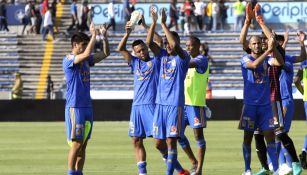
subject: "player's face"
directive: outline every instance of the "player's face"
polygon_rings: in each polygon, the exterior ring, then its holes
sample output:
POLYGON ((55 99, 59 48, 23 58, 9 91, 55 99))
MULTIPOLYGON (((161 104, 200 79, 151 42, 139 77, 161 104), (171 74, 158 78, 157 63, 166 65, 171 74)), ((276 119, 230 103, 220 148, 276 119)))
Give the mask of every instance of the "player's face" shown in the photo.
POLYGON ((166 49, 168 53, 168 54, 172 54, 174 51, 174 49, 170 47, 170 46, 167 40, 164 42, 164 44, 166 49))
POLYGON ((86 48, 88 43, 86 42, 81 42, 79 43, 75 43, 74 48, 75 49, 76 49, 78 54, 80 54, 84 52, 86 48))
POLYGON ((144 61, 148 59, 149 55, 147 46, 144 44, 140 44, 135 46, 134 45, 133 49, 137 57, 144 61))
POLYGON ((267 38, 263 38, 262 41, 262 50, 264 51, 268 49, 268 39, 267 38))
POLYGON ((190 39, 188 41, 187 39, 186 45, 186 49, 189 54, 194 56, 198 54, 200 49, 200 46, 195 43, 190 39))
POLYGON ((259 54, 262 52, 262 42, 260 37, 252 37, 250 40, 249 46, 252 52, 252 53, 259 54))

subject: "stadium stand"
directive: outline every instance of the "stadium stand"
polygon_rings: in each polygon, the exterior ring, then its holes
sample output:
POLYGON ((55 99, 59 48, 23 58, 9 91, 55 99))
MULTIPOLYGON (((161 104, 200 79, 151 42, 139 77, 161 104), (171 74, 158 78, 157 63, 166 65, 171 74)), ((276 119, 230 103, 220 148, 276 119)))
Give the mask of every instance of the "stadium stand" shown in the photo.
MULTIPOLYGON (((37 98, 37 94, 42 98, 46 98, 46 78, 49 73, 54 83, 54 87, 55 91, 59 91, 63 86, 63 81, 62 60, 65 54, 68 54, 70 50, 70 43, 69 39, 62 35, 70 23, 69 3, 67 2, 60 6, 60 27, 60 34, 55 37, 59 39, 52 43, 52 49, 48 46, 48 42, 42 41, 40 34, 36 36, 31 35, 19 36, 15 34, 8 34, 0 33, 0 48, 5 48, 0 50, 0 71, 2 72, 0 76, 0 83, 1 91, 9 91, 12 86, 15 72, 19 70, 21 72, 24 83, 24 98, 37 98), (44 57, 46 57, 46 49, 50 52, 50 64, 44 64, 44 57)), ((240 62, 240 57, 244 54, 239 43, 239 32, 226 32, 199 33, 195 33, 201 40, 209 43, 210 53, 215 60, 211 65, 211 72, 210 79, 212 83, 213 90, 220 89, 238 90, 243 88, 241 75, 240 62)), ((91 90, 133 90, 133 79, 130 68, 115 50, 123 35, 122 31, 118 33, 109 34, 110 41, 111 55, 91 69, 91 90)), ((287 49, 287 54, 299 54, 299 48, 295 38, 296 32, 290 32, 290 40, 287 49)), ((145 39, 147 33, 142 32, 138 33, 133 33, 130 38, 128 45, 130 45, 134 39, 145 39)), ((184 47, 187 37, 182 37, 181 45, 184 47)), ((249 34, 259 34, 259 32, 252 32, 249 34)), ((151 3, 152 1, 137 1, 151 3)), ((99 1, 100 4, 108 1, 99 1)), ((181 37, 184 34, 180 33, 181 37)), ((89 1, 94 2, 95 0, 89 1)))

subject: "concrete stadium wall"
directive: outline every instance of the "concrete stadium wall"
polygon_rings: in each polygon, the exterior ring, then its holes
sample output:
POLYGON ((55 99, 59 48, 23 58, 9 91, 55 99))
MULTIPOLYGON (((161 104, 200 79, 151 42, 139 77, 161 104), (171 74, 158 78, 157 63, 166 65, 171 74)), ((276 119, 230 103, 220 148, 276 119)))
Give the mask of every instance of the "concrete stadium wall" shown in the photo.
MULTIPOLYGON (((0 100, 0 121, 64 121, 64 115, 65 101, 63 100, 0 100)), ((94 118, 95 121, 128 121, 130 116, 131 100, 93 100, 94 118)), ((242 104, 242 100, 230 99, 215 99, 211 100, 207 100, 207 104, 212 111, 213 120, 239 120, 241 112, 242 104)), ((304 106, 302 100, 295 100, 295 110, 294 119, 301 120, 305 120, 304 106)))

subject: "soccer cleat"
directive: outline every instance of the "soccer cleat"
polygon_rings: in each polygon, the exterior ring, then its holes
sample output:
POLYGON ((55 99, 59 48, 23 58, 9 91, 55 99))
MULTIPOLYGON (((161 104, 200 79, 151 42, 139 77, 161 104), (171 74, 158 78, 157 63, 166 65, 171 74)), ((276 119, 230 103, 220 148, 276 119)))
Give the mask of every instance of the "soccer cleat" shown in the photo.
POLYGON ((285 175, 292 174, 292 168, 291 168, 285 163, 280 166, 279 175, 285 175))
POLYGON ((262 9, 259 3, 257 3, 254 10, 255 10, 255 14, 256 20, 260 25, 262 24, 266 24, 265 23, 263 18, 262 9))
POLYGON ((184 169, 177 174, 179 175, 190 175, 190 172, 187 170, 184 169))
POLYGON ((192 175, 195 175, 197 168, 197 164, 194 165, 193 164, 190 170, 190 174, 192 175))
POLYGON ((246 20, 248 20, 250 22, 255 16, 255 14, 252 8, 252 5, 249 1, 248 4, 246 6, 246 20))
POLYGON ((252 175, 252 174, 251 170, 248 170, 244 172, 243 171, 242 175, 252 175))
POLYGON ((270 171, 263 168, 260 170, 260 171, 255 174, 256 175, 271 175, 272 173, 270 171))
POLYGON ((302 168, 300 163, 298 162, 294 162, 292 163, 293 175, 300 175, 302 172, 302 168))
POLYGON ((302 168, 307 169, 307 164, 306 153, 307 152, 303 151, 302 152, 299 156, 299 157, 301 164, 302 168))

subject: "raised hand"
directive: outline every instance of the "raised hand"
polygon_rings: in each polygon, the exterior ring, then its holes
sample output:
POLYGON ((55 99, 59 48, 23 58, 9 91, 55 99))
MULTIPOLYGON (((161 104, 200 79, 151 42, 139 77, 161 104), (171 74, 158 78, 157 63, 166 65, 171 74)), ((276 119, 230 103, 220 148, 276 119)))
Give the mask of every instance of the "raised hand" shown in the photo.
POLYGON ((268 51, 273 51, 274 47, 275 47, 276 39, 275 38, 276 34, 274 33, 273 32, 271 36, 268 40, 268 51))
POLYGON ((96 35, 96 32, 95 27, 93 22, 91 22, 90 27, 90 32, 92 35, 96 35))
POLYGON ((303 31, 299 31, 297 34, 298 38, 298 40, 300 43, 304 43, 305 37, 305 33, 303 31))
POLYGON ((127 34, 130 34, 132 31, 131 27, 131 23, 129 20, 126 24, 125 29, 127 34))
POLYGON ((151 6, 150 13, 151 13, 152 21, 155 22, 157 21, 158 17, 155 7, 151 6))
POLYGON ((165 24, 167 19, 166 13, 164 8, 163 7, 161 14, 161 24, 165 24))
POLYGON ((102 35, 102 36, 106 37, 107 35, 107 26, 108 25, 104 24, 100 26, 99 31, 102 35))

